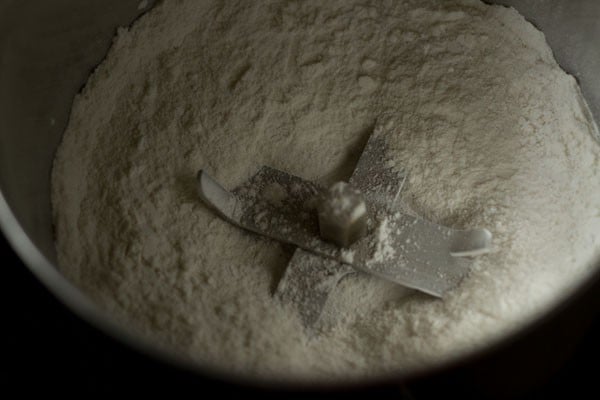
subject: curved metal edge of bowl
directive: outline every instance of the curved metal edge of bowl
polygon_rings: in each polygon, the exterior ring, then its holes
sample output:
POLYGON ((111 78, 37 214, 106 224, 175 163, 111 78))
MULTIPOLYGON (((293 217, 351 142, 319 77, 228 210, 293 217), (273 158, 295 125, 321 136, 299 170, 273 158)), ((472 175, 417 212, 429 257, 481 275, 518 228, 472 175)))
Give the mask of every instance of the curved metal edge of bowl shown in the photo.
MULTIPOLYGON (((123 326, 114 320, 107 312, 103 310, 59 272, 58 268, 49 261, 37 248, 28 236, 13 214, 1 190, 0 191, 0 230, 22 262, 59 302, 85 322, 111 338, 130 347, 144 355, 166 364, 170 367, 222 382, 230 382, 250 388, 269 390, 293 390, 305 388, 310 385, 312 389, 334 390, 342 385, 347 386, 348 382, 316 383, 304 382, 300 383, 294 378, 280 379, 274 380, 267 377, 252 376, 228 369, 189 359, 162 346, 147 337, 141 335, 132 327, 123 326)), ((377 379, 358 383, 368 385, 381 381, 377 379)), ((394 379, 405 379, 401 375, 395 374, 394 379)))
MULTIPOLYGON (((588 278, 574 286, 553 308, 517 327, 513 334, 506 335, 489 344, 444 360, 437 364, 405 371, 392 372, 358 381, 343 379, 313 382, 294 378, 278 379, 247 375, 186 358, 158 345, 151 340, 138 334, 131 328, 119 324, 106 312, 101 309, 61 274, 57 268, 37 249, 15 217, 0 189, 0 229, 24 264, 50 292, 56 298, 85 322, 119 342, 172 367, 213 379, 253 388, 268 390, 288 390, 331 391, 339 389, 363 388, 378 385, 400 384, 411 380, 433 375, 460 365, 475 362, 489 354, 507 349, 546 322, 555 318, 572 304, 600 285, 600 264, 588 278)), ((507 3, 512 6, 514 1, 504 0, 491 3, 507 3)))
POLYGON ((0 190, 0 230, 23 263, 57 300, 83 320, 112 338, 150 356, 158 359, 176 367, 180 366, 195 371, 200 367, 197 363, 187 360, 159 347, 149 339, 137 335, 132 329, 124 327, 113 320, 106 312, 102 310, 89 298, 85 295, 60 273, 58 269, 40 252, 25 232, 13 214, 2 192, 0 190))
POLYGON ((179 355, 136 333, 134 329, 119 324, 63 276, 54 265, 41 254, 24 231, 12 213, 0 190, 0 229, 12 247, 27 267, 58 300, 83 320, 115 340, 128 346, 171 367, 218 381, 232 383, 245 387, 261 390, 296 391, 330 391, 366 388, 382 385, 397 385, 440 373, 461 365, 475 362, 491 353, 505 350, 533 331, 540 325, 554 318, 570 305, 600 284, 600 266, 588 278, 574 286, 566 296, 558 301, 556 306, 516 328, 514 333, 501 336, 498 340, 446 359, 435 365, 430 365, 405 371, 391 372, 375 377, 369 377, 360 381, 335 378, 330 381, 313 381, 291 377, 274 379, 264 376, 253 376, 192 360, 179 355))

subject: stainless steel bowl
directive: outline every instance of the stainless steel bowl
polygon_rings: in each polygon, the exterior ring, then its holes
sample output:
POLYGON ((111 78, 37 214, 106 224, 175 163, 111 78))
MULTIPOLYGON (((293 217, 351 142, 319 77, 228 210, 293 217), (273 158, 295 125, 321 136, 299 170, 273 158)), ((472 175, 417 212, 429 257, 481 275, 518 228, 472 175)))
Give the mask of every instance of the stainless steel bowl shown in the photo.
MULTIPOLYGON (((56 258, 54 246, 50 200, 50 172, 54 154, 67 123, 72 101, 89 74, 105 55, 117 27, 129 25, 145 10, 138 9, 139 0, 70 0, 38 1, 0 0, 0 227, 15 250, 30 269, 57 297, 80 316, 105 332, 147 353, 203 373, 214 372, 210 366, 187 365, 185 361, 140 340, 125 328, 117 325, 95 307, 81 292, 62 277, 55 267, 56 258)), ((563 68, 577 77, 596 120, 600 122, 600 0, 501 0, 491 2, 513 6, 543 31, 563 68)), ((581 285, 580 293, 600 278, 598 273, 581 285)), ((530 330, 541 325, 541 318, 528 324, 530 330)), ((149 1, 146 9, 152 6, 153 1, 149 1)))

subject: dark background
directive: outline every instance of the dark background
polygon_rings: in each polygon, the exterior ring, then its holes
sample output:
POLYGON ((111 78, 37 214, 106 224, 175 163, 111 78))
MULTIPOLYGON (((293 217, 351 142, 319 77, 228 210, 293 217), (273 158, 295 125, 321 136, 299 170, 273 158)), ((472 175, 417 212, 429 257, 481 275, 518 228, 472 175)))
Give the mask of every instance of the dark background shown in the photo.
POLYGON ((407 384, 387 384, 376 387, 354 388, 342 393, 310 393, 294 394, 280 391, 266 394, 259 390, 196 376, 159 363, 135 352, 102 334, 75 316, 53 297, 36 279, 23 264, 8 245, 4 237, 0 235, 0 252, 3 268, 0 292, 2 301, 1 356, 0 388, 4 393, 15 388, 22 396, 30 393, 85 396, 92 395, 190 395, 201 398, 217 393, 221 396, 258 396, 272 398, 311 397, 341 398, 374 396, 412 399, 447 398, 599 398, 595 383, 600 369, 597 364, 599 355, 600 321, 598 287, 588 290, 583 297, 524 337, 499 349, 480 359, 476 359, 431 377, 418 379, 407 384))

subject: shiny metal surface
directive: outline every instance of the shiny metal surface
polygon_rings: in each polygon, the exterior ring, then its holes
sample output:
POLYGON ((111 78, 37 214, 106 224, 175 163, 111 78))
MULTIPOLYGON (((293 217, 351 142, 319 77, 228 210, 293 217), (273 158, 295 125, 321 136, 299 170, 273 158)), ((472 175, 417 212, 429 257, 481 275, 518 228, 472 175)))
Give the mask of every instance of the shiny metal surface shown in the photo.
MULTIPOLYGON (((53 264, 55 259, 49 196, 50 172, 53 156, 67 122, 72 100, 95 65, 99 63, 109 47, 117 26, 129 25, 143 10, 138 10, 139 0, 61 0, 45 1, 23 0, 0 0, 0 227, 24 262, 59 298, 80 315, 110 333, 150 351, 154 347, 143 344, 130 333, 117 327, 57 272, 53 264)), ((600 0, 501 0, 494 2, 513 6, 543 31, 562 66, 578 78, 584 94, 598 122, 600 115, 600 0)), ((178 359, 178 364, 185 364, 184 360, 178 359)))

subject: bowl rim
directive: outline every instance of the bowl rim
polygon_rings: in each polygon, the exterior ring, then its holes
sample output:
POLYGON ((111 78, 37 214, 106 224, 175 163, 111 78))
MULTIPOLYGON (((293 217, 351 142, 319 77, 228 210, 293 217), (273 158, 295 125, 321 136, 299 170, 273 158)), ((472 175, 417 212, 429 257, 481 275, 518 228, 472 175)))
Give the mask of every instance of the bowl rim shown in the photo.
POLYGON ((135 333, 134 329, 118 323, 59 272, 58 268, 44 256, 31 240, 12 212, 0 189, 0 228, 12 248, 23 263, 60 303, 92 327, 120 343, 167 366, 201 377, 261 390, 275 390, 330 391, 354 389, 405 383, 432 376, 473 363, 499 351, 505 350, 559 315, 573 303, 582 298, 600 283, 600 265, 584 279, 571 287, 566 295, 554 302, 553 306, 519 324, 513 329, 486 344, 481 344, 458 355, 448 357, 435 364, 409 369, 405 371, 400 370, 362 379, 335 378, 330 381, 316 381, 287 377, 270 378, 266 376, 253 376, 196 360, 194 361, 157 344, 148 338, 135 333))

